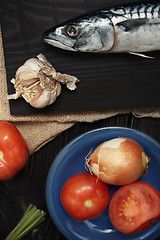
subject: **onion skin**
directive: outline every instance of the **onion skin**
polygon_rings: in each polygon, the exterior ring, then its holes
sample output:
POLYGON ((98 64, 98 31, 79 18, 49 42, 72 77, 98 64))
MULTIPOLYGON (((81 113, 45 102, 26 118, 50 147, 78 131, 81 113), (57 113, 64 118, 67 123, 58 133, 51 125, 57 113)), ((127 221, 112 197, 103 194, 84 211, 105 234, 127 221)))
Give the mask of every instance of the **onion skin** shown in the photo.
POLYGON ((98 146, 86 161, 86 164, 90 171, 90 172, 94 174, 102 181, 109 184, 119 185, 123 185, 131 183, 137 180, 142 174, 147 172, 148 168, 147 164, 150 159, 146 156, 142 146, 132 139, 128 138, 123 138, 119 137, 119 138, 112 139, 108 141, 104 142, 98 146))

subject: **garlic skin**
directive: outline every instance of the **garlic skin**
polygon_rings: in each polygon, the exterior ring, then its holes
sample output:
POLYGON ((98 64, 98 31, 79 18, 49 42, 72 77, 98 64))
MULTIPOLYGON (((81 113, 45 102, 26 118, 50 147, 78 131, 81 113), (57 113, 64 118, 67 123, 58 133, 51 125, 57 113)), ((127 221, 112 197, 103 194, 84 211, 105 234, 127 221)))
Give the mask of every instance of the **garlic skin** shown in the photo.
POLYGON ((29 59, 21 66, 17 70, 15 76, 11 81, 14 85, 15 90, 16 90, 15 94, 8 95, 8 99, 16 99, 21 96, 32 106, 36 108, 42 108, 53 103, 60 94, 62 89, 60 84, 66 84, 66 87, 71 90, 76 90, 76 83, 80 81, 75 77, 70 75, 58 73, 55 69, 51 64, 45 57, 43 54, 38 54, 37 58, 33 58, 29 59))

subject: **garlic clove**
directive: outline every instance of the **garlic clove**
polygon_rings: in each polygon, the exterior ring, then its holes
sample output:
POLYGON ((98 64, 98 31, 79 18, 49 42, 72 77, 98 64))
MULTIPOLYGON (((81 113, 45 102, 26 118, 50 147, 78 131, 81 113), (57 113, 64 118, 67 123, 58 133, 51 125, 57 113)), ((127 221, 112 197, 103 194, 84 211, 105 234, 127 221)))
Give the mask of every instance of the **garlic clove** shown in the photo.
POLYGON ((19 84, 20 84, 26 87, 29 86, 37 81, 38 81, 37 74, 34 72, 22 71, 24 72, 19 73, 17 77, 17 80, 15 82, 15 89, 18 85, 19 84))
POLYGON ((61 93, 61 89, 62 91, 60 83, 58 83, 57 86, 56 92, 55 90, 53 93, 50 93, 50 102, 49 100, 48 105, 51 105, 61 93))
POLYGON ((37 54, 37 58, 42 62, 44 63, 42 64, 46 64, 51 68, 53 68, 52 64, 49 62, 43 54, 39 54, 38 56, 37 54))
POLYGON ((23 94, 22 95, 25 100, 30 103, 30 105, 36 108, 42 108, 53 103, 56 99, 59 94, 60 96, 61 91, 61 87, 60 83, 56 82, 58 83, 55 85, 54 91, 48 91, 48 90, 44 88, 44 89, 41 88, 40 83, 37 82, 37 85, 36 82, 32 88, 26 88, 23 94))
POLYGON ((34 101, 38 100, 41 95, 43 91, 44 90, 40 87, 39 82, 36 82, 36 83, 27 88, 23 88, 22 98, 23 97, 29 104, 32 100, 36 100, 34 101))
POLYGON ((42 108, 53 103, 56 100, 57 96, 61 93, 59 92, 54 92, 52 93, 44 89, 41 94, 38 98, 32 98, 30 101, 31 106, 35 107, 36 108, 42 108))
POLYGON ((39 98, 32 98, 30 101, 30 105, 36 108, 42 108, 48 105, 48 104, 50 97, 50 93, 47 91, 43 90, 42 94, 40 94, 39 98))
POLYGON ((37 71, 38 72, 44 65, 42 62, 35 58, 30 58, 32 59, 29 59, 25 62, 23 66, 25 66, 25 67, 29 69, 27 70, 37 71))

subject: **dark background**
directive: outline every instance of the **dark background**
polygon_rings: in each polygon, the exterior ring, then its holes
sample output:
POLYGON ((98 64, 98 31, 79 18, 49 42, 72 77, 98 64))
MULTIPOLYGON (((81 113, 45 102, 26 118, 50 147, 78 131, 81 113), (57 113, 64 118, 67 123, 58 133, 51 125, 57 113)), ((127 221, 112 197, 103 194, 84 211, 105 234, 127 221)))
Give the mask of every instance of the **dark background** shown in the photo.
MULTIPOLYGON (((90 109, 106 109, 115 107, 120 108, 128 106, 138 107, 139 106, 160 106, 159 91, 160 84, 159 77, 159 63, 160 59, 159 52, 152 53, 156 58, 153 60, 140 58, 126 54, 106 55, 92 55, 66 52, 62 50, 54 48, 46 44, 41 41, 41 35, 43 31, 60 22, 90 10, 102 8, 109 6, 132 1, 108 0, 109 1, 101 0, 97 1, 89 0, 77 0, 73 1, 57 0, 34 1, 30 0, 26 1, 14 0, 0 0, 0 10, 4 44, 6 65, 8 81, 13 77, 17 68, 27 59, 35 56, 40 53, 45 53, 47 58, 51 61, 55 68, 59 71, 75 75, 81 80, 76 91, 72 93, 64 88, 61 96, 57 99, 56 103, 48 108, 42 110, 42 112, 54 111, 67 111, 90 109), (102 87, 97 88, 98 81, 101 83, 102 87), (103 97, 104 101, 97 100, 103 97), (91 98, 89 105, 87 100, 91 98)), ((0 182, 0 240, 4 239, 18 222, 24 211, 30 203, 34 204, 39 208, 47 212, 46 219, 38 228, 27 235, 24 240, 64 240, 66 239, 59 231, 51 220, 47 210, 45 199, 45 187, 47 175, 51 165, 55 157, 64 146, 73 139, 83 133, 96 128, 107 126, 119 126, 130 127, 146 133, 160 141, 160 119, 148 118, 137 118, 131 114, 120 115, 92 123, 78 123, 71 128, 65 131, 40 149, 31 156, 25 168, 20 172, 12 180, 4 182, 0 182)), ((11 101, 11 109, 13 114, 24 114, 23 108, 27 109, 27 113, 33 113, 41 112, 30 107, 23 100, 11 101)), ((9 93, 13 92, 13 87, 9 84, 9 93)))

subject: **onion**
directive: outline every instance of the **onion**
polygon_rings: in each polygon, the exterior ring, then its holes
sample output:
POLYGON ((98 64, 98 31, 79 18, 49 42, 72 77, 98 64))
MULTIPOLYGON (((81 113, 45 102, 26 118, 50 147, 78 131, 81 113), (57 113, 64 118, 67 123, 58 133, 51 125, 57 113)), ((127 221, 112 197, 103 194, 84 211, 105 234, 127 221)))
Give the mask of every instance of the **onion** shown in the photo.
POLYGON ((131 183, 137 180, 142 174, 147 172, 148 168, 149 157, 145 153, 141 145, 132 139, 119 137, 120 138, 115 138, 108 141, 104 142, 97 147, 94 151, 86 160, 86 164, 91 173, 95 174, 100 180, 109 184, 119 185, 123 185, 131 183))

